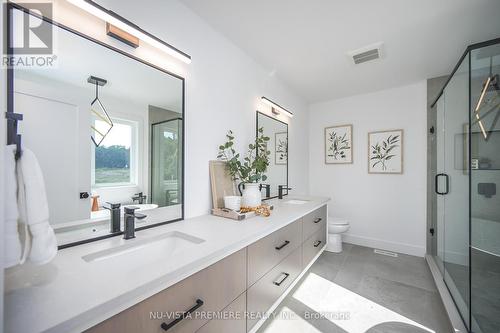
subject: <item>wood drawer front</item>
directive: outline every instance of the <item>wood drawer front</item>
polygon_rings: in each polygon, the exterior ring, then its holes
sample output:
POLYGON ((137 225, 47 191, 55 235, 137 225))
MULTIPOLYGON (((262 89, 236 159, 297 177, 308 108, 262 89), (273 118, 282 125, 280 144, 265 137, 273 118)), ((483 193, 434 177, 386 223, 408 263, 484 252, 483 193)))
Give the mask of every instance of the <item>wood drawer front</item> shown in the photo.
POLYGON ((197 333, 246 333, 246 319, 245 315, 246 307, 246 292, 241 295, 222 311, 216 314, 217 317, 215 317, 198 330, 197 333))
POLYGON ((256 282, 270 270, 280 262, 302 243, 302 238, 301 234, 302 230, 301 221, 300 219, 278 230, 264 238, 248 246, 248 288, 256 282))
POLYGON ((247 326, 247 332, 261 319, 263 315, 285 291, 301 272, 302 252, 302 248, 298 247, 285 259, 265 275, 257 282, 247 290, 247 309, 248 313, 247 326), (289 274, 287 278, 283 279, 287 276, 283 273, 289 274), (279 286, 274 283, 280 283, 279 286))
POLYGON ((91 328, 88 332, 110 333, 108 332, 133 333, 165 332, 161 327, 162 322, 170 323, 174 320, 173 315, 186 311, 196 305, 197 298, 205 303, 192 313, 191 317, 187 317, 168 330, 169 333, 187 332, 193 333, 209 321, 200 311, 219 311, 224 308, 246 290, 246 249, 242 249, 218 262, 147 299, 129 308, 109 319, 91 328), (151 313, 157 316, 157 318, 151 318, 151 313))
POLYGON ((303 268, 305 268, 323 247, 326 243, 326 227, 323 227, 320 229, 307 240, 306 240, 302 246, 303 260, 303 268))
POLYGON ((303 241, 308 239, 320 228, 324 228, 327 224, 327 219, 326 212, 327 214, 326 205, 325 205, 303 217, 303 241))

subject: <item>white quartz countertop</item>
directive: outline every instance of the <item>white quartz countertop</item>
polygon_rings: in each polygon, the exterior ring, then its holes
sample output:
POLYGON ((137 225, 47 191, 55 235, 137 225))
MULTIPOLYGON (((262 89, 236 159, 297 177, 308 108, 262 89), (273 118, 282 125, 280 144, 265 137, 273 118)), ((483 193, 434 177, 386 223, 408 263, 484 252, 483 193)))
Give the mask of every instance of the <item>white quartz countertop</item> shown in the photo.
POLYGON ((270 217, 254 217, 241 221, 237 221, 209 215, 189 219, 136 232, 136 239, 124 240, 119 236, 61 250, 52 262, 43 266, 23 265, 6 270, 5 279, 5 314, 4 318, 6 332, 81 332, 197 272, 281 228, 314 210, 328 202, 329 198, 303 196, 297 197, 289 196, 282 200, 273 200, 274 209, 270 217), (194 246, 180 256, 171 257, 162 260, 162 253, 158 253, 158 260, 147 260, 147 264, 131 260, 125 265, 120 261, 109 260, 90 262, 83 261, 82 256, 101 250, 159 235, 171 231, 182 232, 206 240, 194 246), (284 203, 292 198, 308 200, 305 204, 297 205, 284 203))

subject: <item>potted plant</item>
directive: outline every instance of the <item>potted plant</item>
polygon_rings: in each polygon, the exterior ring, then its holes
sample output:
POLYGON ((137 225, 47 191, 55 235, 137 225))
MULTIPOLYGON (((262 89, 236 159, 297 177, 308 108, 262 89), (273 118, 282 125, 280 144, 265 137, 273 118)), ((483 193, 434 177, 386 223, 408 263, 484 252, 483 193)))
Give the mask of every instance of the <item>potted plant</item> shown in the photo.
POLYGON ((264 181, 268 178, 265 174, 269 165, 269 160, 270 152, 267 148, 268 137, 264 135, 263 127, 258 129, 258 134, 254 144, 249 144, 247 154, 241 160, 241 155, 234 148, 234 136, 231 130, 226 134, 227 141, 219 147, 218 159, 226 161, 228 170, 233 180, 238 181, 238 188, 242 196, 242 206, 247 207, 256 207, 261 204, 260 181, 264 181), (243 185, 243 191, 240 189, 243 185))

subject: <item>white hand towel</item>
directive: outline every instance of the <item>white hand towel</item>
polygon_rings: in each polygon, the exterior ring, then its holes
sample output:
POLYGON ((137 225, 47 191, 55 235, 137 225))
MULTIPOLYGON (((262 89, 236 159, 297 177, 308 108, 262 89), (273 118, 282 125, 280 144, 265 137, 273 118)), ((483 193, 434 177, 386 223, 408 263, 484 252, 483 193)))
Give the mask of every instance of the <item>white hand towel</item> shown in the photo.
POLYGON ((5 147, 4 154, 5 166, 4 175, 4 193, 5 203, 4 250, 4 261, 3 259, 4 269, 19 264, 21 257, 21 247, 18 230, 17 182, 16 177, 16 164, 15 157, 16 145, 10 145, 5 147))
POLYGON ((18 179, 19 189, 18 202, 20 217, 20 222, 28 226, 31 239, 25 238, 25 251, 23 258, 28 257, 31 262, 40 265, 47 263, 53 259, 57 253, 57 241, 53 230, 49 223, 49 211, 42 171, 36 158, 31 150, 24 148, 21 158, 18 161, 18 179))

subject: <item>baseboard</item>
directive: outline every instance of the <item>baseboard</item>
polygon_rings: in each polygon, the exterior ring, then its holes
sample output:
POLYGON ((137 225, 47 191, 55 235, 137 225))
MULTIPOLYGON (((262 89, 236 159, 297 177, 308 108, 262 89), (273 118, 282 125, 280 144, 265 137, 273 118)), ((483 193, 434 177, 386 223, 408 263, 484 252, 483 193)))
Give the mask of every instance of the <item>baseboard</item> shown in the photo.
POLYGON ((415 256, 424 257, 426 253, 425 246, 420 247, 413 245, 388 241, 349 234, 343 234, 343 241, 349 243, 362 246, 381 249, 415 256))

